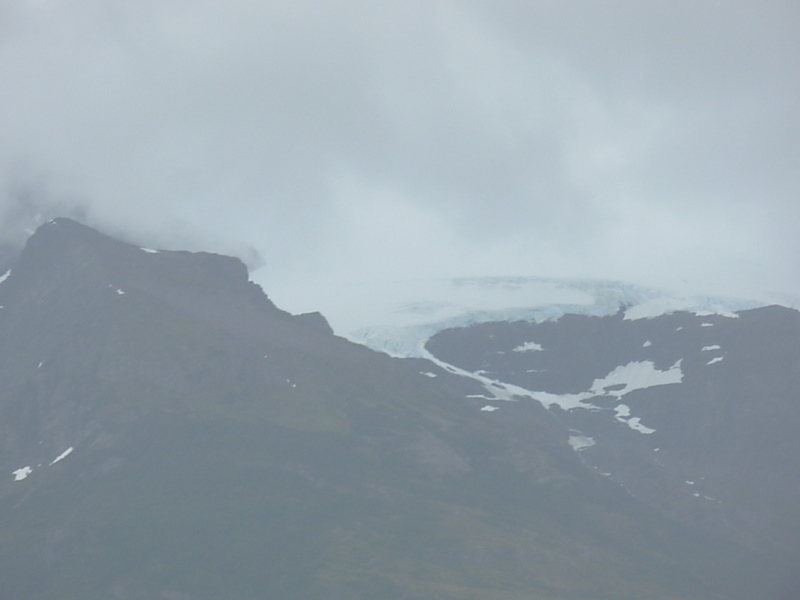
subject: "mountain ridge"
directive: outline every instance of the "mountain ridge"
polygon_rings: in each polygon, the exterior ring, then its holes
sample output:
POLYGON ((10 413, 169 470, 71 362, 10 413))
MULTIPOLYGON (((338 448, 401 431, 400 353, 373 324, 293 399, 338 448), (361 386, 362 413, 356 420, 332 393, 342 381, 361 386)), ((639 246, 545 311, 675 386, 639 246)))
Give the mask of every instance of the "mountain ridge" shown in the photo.
POLYGON ((573 451, 556 416, 538 403, 510 402, 494 413, 480 410, 488 401, 472 396, 479 384, 425 360, 392 358, 333 335, 319 316, 295 316, 276 308, 235 259, 145 250, 113 240, 63 219, 39 228, 0 290, 0 472, 8 474, 0 482, 0 596, 13 600, 132 600, 158 598, 250 600, 265 597, 344 600, 381 598, 511 600, 749 598, 769 590, 781 573, 771 570, 769 558, 713 533, 702 533, 637 498, 586 464, 585 454, 573 451))

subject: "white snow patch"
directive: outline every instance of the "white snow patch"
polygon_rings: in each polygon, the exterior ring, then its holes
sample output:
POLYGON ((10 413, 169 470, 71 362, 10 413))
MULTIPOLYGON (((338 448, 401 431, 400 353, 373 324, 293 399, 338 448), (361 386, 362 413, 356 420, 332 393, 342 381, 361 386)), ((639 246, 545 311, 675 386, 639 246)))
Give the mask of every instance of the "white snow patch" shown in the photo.
POLYGON ((695 485, 695 482, 694 481, 686 480, 685 483, 689 485, 695 485))
POLYGON ((619 404, 615 409, 615 418, 637 432, 644 434, 651 434, 657 431, 642 424, 641 423, 641 419, 637 417, 630 418, 630 406, 623 404, 619 404))
POLYGON ((116 289, 116 293, 119 295, 122 295, 126 293, 121 289, 117 288, 119 289, 116 289))
POLYGON ((565 411, 569 411, 575 409, 600 410, 600 408, 585 401, 596 396, 587 392, 575 394, 554 394, 540 391, 530 392, 526 390, 526 394, 516 394, 519 395, 525 395, 539 402, 546 408, 550 408, 555 405, 565 411))
POLYGON ((147 253, 159 253, 159 250, 148 248, 141 248, 141 250, 147 253))
POLYGON ((74 449, 73 447, 69 447, 51 462, 50 465, 53 465, 59 462, 68 456, 72 453, 74 449))
MULTIPOLYGON (((527 398, 537 401, 545 408, 556 406, 565 411, 580 409, 598 411, 602 409, 586 401, 601 395, 611 395, 619 399, 624 395, 636 390, 659 385, 678 383, 683 379, 679 361, 667 371, 658 371, 652 361, 632 362, 617 368, 602 379, 595 380, 589 391, 579 393, 557 394, 541 391, 534 391, 512 384, 492 379, 484 375, 467 371, 440 360, 422 346, 418 351, 422 356, 449 372, 472 379, 481 384, 488 393, 493 395, 488 399, 506 401, 515 401, 521 398, 527 398), (606 388, 623 384, 623 389, 608 392, 606 388)), ((656 431, 641 424, 639 417, 626 420, 621 417, 630 417, 630 409, 625 405, 619 405, 615 410, 618 419, 627 424, 630 428, 642 433, 652 433, 656 431)))
POLYGON ((722 502, 719 500, 715 498, 705 495, 698 493, 693 493, 694 498, 695 497, 700 498, 707 500, 716 502, 721 504, 722 502))
POLYGON ((44 362, 43 360, 42 362, 41 362, 37 365, 37 369, 41 368, 43 366, 44 362))
POLYGON ((512 352, 523 352, 542 351, 543 349, 541 345, 535 342, 529 341, 514 348, 512 352))
POLYGON ((430 378, 436 378, 437 376, 437 374, 430 372, 420 372, 421 374, 430 378))
POLYGON ((653 343, 649 340, 648 340, 643 343, 643 347, 650 347, 652 344, 653 343))
POLYGON ((486 412, 493 412, 500 409, 496 406, 486 405, 479 410, 486 412))
POLYGON ((568 440, 568 442, 572 448, 576 451, 580 451, 595 445, 596 443, 594 439, 590 437, 583 435, 571 435, 568 440))
POLYGON ((0 275, 0 283, 1 283, 7 279, 11 272, 11 271, 9 268, 4 274, 0 275))
POLYGON ((710 345, 702 348, 702 351, 710 351, 717 350, 721 349, 720 345, 710 345))
POLYGON ((659 371, 651 360, 639 362, 634 361, 617 368, 602 379, 595 380, 589 391, 594 395, 610 395, 619 398, 635 390, 662 385, 681 383, 683 375, 680 366, 681 360, 665 371, 659 371), (607 391, 608 386, 625 385, 621 390, 607 391))
POLYGON ((707 363, 707 365, 711 365, 719 362, 722 361, 724 357, 720 356, 721 357, 716 357, 711 360, 707 363))
POLYGON ((14 477, 14 481, 20 481, 26 478, 31 474, 33 469, 29 466, 27 466, 16 470, 11 473, 14 477))
POLYGON ((632 429, 640 433, 645 434, 651 434, 657 431, 642 424, 640 417, 633 417, 627 421, 627 425, 632 429))
POLYGON ((702 324, 701 322, 701 327, 711 327, 715 324, 707 322, 703 322, 702 324))

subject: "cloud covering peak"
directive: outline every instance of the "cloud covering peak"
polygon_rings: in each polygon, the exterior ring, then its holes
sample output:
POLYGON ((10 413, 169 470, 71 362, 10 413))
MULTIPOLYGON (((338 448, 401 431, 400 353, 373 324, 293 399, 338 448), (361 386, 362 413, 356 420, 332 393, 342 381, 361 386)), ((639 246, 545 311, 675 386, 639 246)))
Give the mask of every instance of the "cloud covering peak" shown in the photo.
POLYGON ((209 1, 22 0, 0 4, 0 189, 5 231, 18 230, 13 214, 71 212, 112 233, 160 247, 185 247, 264 257, 265 268, 257 275, 274 296, 290 300, 331 289, 330 281, 429 276, 524 275, 615 278, 662 286, 686 281, 737 293, 764 288, 797 293, 800 279, 800 202, 800 141, 799 9, 791 2, 616 2, 611 4, 556 2, 279 2, 209 1))

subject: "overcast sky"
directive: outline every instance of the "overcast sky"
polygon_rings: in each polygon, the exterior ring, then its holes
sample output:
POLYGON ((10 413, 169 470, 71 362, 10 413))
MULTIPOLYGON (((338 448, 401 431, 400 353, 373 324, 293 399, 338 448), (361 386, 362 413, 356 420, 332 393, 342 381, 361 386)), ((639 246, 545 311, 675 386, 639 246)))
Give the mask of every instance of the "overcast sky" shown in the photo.
POLYGON ((77 215, 92 225, 146 245, 237 253, 258 269, 254 275, 278 302, 324 308, 324 296, 343 284, 470 275, 526 275, 607 278, 667 286, 685 283, 744 294, 767 289, 800 294, 800 4, 796 0, 538 1, 415 1, 75 0, 0 0, 0 208, 8 240, 36 213, 77 215))

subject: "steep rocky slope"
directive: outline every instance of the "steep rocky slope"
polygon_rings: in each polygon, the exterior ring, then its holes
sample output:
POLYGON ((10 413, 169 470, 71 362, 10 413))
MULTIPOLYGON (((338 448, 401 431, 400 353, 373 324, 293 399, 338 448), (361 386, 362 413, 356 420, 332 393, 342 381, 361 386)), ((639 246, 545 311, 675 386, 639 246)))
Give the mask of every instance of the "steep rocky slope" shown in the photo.
POLYGON ((509 402, 496 412, 483 411, 487 401, 468 392, 479 383, 425 361, 392 359, 332 335, 321 316, 293 316, 275 307, 236 259, 214 255, 153 251, 121 243, 70 220, 58 219, 39 228, 0 287, 0 493, 0 597, 10 600, 178 599, 182 600, 464 598, 501 600, 591 598, 724 598, 779 597, 778 576, 758 552, 712 531, 701 532, 592 469, 569 445, 559 419, 537 402, 509 402))

